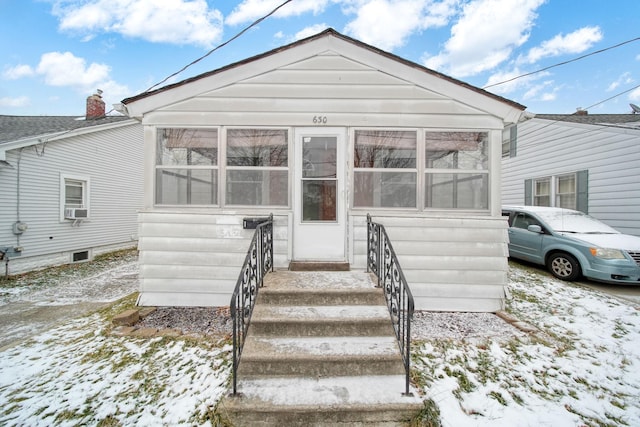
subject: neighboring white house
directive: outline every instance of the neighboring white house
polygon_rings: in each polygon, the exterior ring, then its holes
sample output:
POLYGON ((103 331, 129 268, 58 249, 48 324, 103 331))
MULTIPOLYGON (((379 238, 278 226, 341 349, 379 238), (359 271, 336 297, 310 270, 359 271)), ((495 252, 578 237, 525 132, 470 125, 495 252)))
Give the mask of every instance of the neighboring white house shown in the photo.
POLYGON ((98 254, 125 247, 135 247, 137 243, 137 216, 143 200, 143 129, 139 122, 124 116, 105 116, 104 103, 96 93, 87 100, 87 117, 53 116, 0 116, 0 252, 2 275, 19 273, 43 267, 88 260, 98 254))
POLYGON ((565 115, 539 114, 532 119, 518 124, 510 143, 506 137, 503 147, 503 171, 502 192, 503 204, 522 205, 556 206, 580 210, 593 216, 624 233, 640 236, 640 114, 589 114, 582 110, 579 114, 565 115))
POLYGON ((275 267, 287 269, 291 261, 328 261, 349 263, 354 270, 366 270, 366 214, 386 226, 420 310, 494 311, 502 308, 507 268, 507 230, 500 209, 500 166, 503 127, 519 122, 525 107, 345 36, 330 29, 306 39, 151 92, 124 99, 118 109, 143 123, 145 131, 145 202, 140 217, 140 305, 228 305, 254 230, 243 228, 243 219, 274 214, 275 267))

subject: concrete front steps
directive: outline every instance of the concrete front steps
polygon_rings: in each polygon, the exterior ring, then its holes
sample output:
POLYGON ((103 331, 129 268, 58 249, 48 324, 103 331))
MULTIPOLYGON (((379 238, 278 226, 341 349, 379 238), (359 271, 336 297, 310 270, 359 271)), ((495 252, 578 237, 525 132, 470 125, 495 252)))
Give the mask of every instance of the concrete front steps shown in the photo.
POLYGON ((234 426, 399 426, 407 424, 424 406, 414 390, 413 396, 405 396, 405 371, 381 288, 376 288, 369 274, 362 272, 309 272, 277 271, 266 276, 264 286, 259 292, 238 372, 238 396, 227 396, 218 407, 220 414, 234 426))

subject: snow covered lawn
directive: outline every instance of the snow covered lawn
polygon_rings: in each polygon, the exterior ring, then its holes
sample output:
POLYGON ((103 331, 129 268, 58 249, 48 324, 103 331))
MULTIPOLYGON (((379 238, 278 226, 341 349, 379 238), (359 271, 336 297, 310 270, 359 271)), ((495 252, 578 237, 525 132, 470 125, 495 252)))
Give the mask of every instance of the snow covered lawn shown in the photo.
POLYGON ((640 426, 640 316, 637 308, 601 293, 559 282, 540 271, 512 264, 510 273, 508 311, 520 319, 538 327, 540 332, 531 337, 465 342, 442 340, 432 340, 415 343, 414 364, 416 381, 438 408, 442 426, 640 426))
POLYGON ((19 346, 1 352, 0 381, 0 426, 75 426, 79 425, 118 426, 204 425, 216 403, 224 392, 229 372, 228 354, 231 348, 227 341, 212 342, 202 339, 156 337, 151 339, 119 336, 107 333, 109 326, 107 318, 133 304, 134 298, 128 298, 106 311, 75 320, 41 335, 19 346))
MULTIPOLYGON (((439 421, 444 426, 640 426, 640 317, 637 308, 597 292, 558 282, 539 270, 532 270, 513 264, 510 271, 508 312, 540 329, 539 334, 459 340, 436 338, 414 342, 413 379, 424 393, 424 399, 433 402, 432 411, 439 412, 439 421)), ((66 426, 85 425, 106 426, 211 425, 214 407, 226 390, 229 374, 229 341, 179 337, 150 339, 119 336, 109 333, 111 316, 134 304, 131 296, 103 311, 71 321, 0 353, 0 426, 66 426)))

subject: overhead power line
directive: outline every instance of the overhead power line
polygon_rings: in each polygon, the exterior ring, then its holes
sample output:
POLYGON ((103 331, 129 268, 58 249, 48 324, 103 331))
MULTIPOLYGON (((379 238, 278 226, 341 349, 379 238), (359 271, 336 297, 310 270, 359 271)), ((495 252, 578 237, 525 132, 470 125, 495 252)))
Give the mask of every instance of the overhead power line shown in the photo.
POLYGON ((257 25, 269 17, 274 14, 280 9, 293 0, 286 0, 275 8, 270 12, 252 23, 248 26, 243 29, 238 33, 226 41, 207 52, 207 53, 188 64, 176 72, 168 76, 161 81, 155 84, 142 93, 146 93, 152 90, 177 75, 204 59, 216 51, 243 35, 247 31, 253 27, 257 25))
POLYGON ((631 39, 609 47, 605 48, 565 61, 548 66, 538 70, 520 75, 501 82, 496 83, 482 87, 485 89, 500 85, 511 82, 518 79, 542 72, 547 70, 574 62, 615 48, 640 40, 640 37, 636 37, 638 38, 631 39))

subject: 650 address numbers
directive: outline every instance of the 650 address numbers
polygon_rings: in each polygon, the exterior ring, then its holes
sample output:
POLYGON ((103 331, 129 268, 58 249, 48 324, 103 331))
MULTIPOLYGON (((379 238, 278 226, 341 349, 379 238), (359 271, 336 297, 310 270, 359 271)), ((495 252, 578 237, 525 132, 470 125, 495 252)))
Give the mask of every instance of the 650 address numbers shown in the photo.
POLYGON ((329 121, 328 120, 327 116, 313 116, 312 122, 315 124, 325 124, 329 121))

